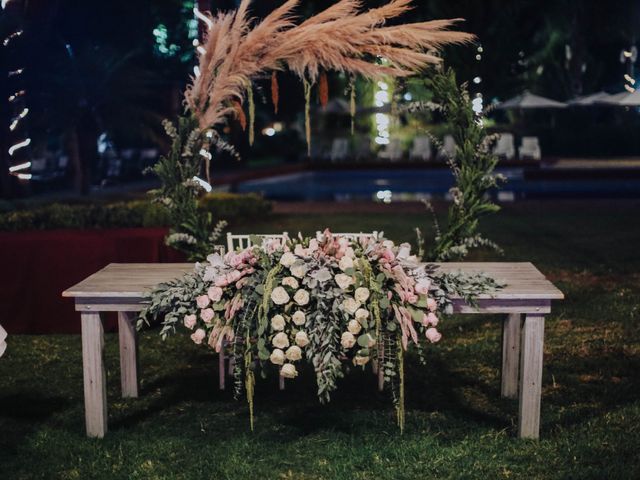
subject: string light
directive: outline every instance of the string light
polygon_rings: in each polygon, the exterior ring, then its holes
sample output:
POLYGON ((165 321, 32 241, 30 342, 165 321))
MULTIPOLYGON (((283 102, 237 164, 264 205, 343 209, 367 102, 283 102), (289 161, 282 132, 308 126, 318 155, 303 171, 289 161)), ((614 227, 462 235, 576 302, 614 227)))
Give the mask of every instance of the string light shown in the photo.
POLYGON ((8 46, 8 45, 13 39, 18 37, 23 34, 23 33, 22 29, 11 34, 3 40, 3 46, 8 46))
POLYGON ((627 74, 625 74, 624 77, 624 79, 628 82, 633 85, 635 85, 636 80, 629 75, 627 74))
POLYGON ((21 90, 8 97, 8 101, 11 102, 13 102, 26 93, 25 90, 21 90))
POLYGON ((196 77, 199 77, 200 75, 200 70, 198 66, 196 65, 193 70, 196 77))
POLYGON ((9 71, 8 73, 8 77, 16 76, 22 74, 24 70, 25 69, 21 68, 13 71, 9 71))
POLYGON ((635 91, 636 90, 632 87, 626 84, 625 83, 624 88, 630 93, 634 93, 635 91))
POLYGON ((13 166, 9 167, 9 172, 11 172, 12 173, 17 171, 26 169, 31 167, 31 165, 32 165, 30 161, 13 166))
POLYGON ((199 10, 196 5, 196 7, 194 7, 193 12, 197 19, 201 20, 202 22, 206 24, 208 29, 212 28, 213 23, 210 19, 199 10))
POLYGON ((31 180, 32 178, 32 174, 28 173, 20 173, 16 175, 18 179, 23 180, 31 180))
POLYGON ((197 46, 196 50, 202 55, 206 55, 207 52, 205 48, 201 46, 197 46))
POLYGON ((10 147, 8 151, 9 155, 12 156, 18 150, 27 146, 31 144, 31 140, 32 139, 28 138, 10 147))
POLYGON ((212 191, 212 187, 209 183, 202 179, 196 176, 195 176, 191 179, 197 183, 208 193, 212 191))
POLYGON ((2 9, 5 9, 6 5, 8 4, 10 0, 1 0, 0 5, 2 9))

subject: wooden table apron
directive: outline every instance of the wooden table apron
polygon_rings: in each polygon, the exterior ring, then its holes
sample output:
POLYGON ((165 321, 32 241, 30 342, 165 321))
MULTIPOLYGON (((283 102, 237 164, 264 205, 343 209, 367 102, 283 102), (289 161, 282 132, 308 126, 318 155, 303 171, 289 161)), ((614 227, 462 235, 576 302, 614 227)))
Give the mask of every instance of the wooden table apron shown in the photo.
MULTIPOLYGON (((470 307, 461 300, 454 300, 455 313, 474 314, 504 314, 502 342, 501 391, 503 397, 519 399, 518 422, 518 437, 523 438, 539 438, 545 314, 550 314, 552 300, 564 299, 563 294, 530 263, 446 263, 437 265, 444 271, 461 271, 467 273, 482 272, 507 285, 493 296, 480 296, 477 308, 470 307)), ((81 312, 83 370, 86 430, 89 437, 103 437, 107 431, 106 374, 104 364, 104 334, 100 313, 118 311, 118 318, 122 397, 138 397, 139 390, 138 344, 135 326, 137 314, 144 307, 143 294, 155 285, 177 278, 193 269, 193 264, 111 264, 62 293, 64 297, 74 298, 76 311, 81 312)), ((223 380, 224 372, 222 367, 220 374, 223 380)))

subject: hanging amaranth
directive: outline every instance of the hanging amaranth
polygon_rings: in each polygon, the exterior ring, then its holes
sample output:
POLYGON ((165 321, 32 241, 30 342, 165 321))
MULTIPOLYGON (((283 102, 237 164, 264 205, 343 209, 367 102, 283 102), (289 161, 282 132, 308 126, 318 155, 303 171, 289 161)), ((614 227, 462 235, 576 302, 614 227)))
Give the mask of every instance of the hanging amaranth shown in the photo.
POLYGON ((247 119, 243 108, 240 102, 234 100, 233 105, 236 115, 236 117, 243 131, 246 131, 247 125, 247 119))
POLYGON ((355 125, 356 103, 356 88, 355 81, 353 77, 351 77, 349 85, 350 95, 350 107, 351 129, 351 134, 354 135, 355 131, 355 125))
POLYGON ((271 93, 272 101, 274 108, 274 113, 278 115, 279 97, 279 86, 277 76, 277 72, 273 70, 271 77, 271 93))
POLYGON ((310 105, 312 84, 307 79, 303 79, 305 102, 305 131, 307 146, 307 151, 308 157, 311 157, 311 138, 310 115, 310 105))
POLYGON ((327 75, 325 71, 322 71, 319 78, 319 100, 321 105, 323 109, 327 106, 329 99, 329 89, 327 75))
POLYGON ((255 105, 254 101, 253 90, 251 82, 250 81, 247 88, 247 92, 249 111, 249 144, 252 146, 254 142, 255 132, 254 134, 255 112, 255 105))

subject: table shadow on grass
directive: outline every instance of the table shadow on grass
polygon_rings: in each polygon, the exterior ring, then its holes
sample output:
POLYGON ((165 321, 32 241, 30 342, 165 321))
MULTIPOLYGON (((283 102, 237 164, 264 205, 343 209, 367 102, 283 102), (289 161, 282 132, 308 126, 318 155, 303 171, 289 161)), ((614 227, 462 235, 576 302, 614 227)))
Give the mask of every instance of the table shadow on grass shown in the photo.
POLYGON ((23 392, 19 393, 0 396, 0 425, 6 425, 0 429, 3 433, 0 437, 0 453, 5 454, 15 454, 19 446, 27 436, 40 429, 51 417, 67 408, 72 402, 65 398, 54 396, 43 396, 41 392, 23 392))

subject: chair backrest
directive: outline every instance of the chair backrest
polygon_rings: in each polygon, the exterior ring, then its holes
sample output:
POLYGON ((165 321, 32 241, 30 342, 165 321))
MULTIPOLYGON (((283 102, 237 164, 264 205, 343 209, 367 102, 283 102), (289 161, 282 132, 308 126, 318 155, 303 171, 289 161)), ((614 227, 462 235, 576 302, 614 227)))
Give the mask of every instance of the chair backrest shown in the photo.
MULTIPOLYGON (((362 233, 364 232, 356 233, 336 233, 332 232, 332 236, 335 237, 346 238, 351 241, 356 241, 362 237, 367 238, 375 238, 379 235, 377 231, 374 231, 370 233, 362 233)), ((316 234, 317 236, 323 232, 317 231, 316 234)))
POLYGON ((538 137, 532 136, 522 137, 522 148, 526 150, 533 150, 538 149, 540 148, 539 144, 539 140, 538 137))
POLYGON ((235 235, 229 232, 227 235, 227 251, 234 251, 239 248, 240 249, 245 249, 253 245, 251 238, 254 237, 258 237, 262 239, 275 239, 280 240, 284 242, 289 238, 287 232, 283 232, 280 234, 275 234, 245 235, 239 234, 235 235))
POLYGON ((385 154, 386 158, 388 158, 393 161, 401 159, 403 154, 403 150, 401 142, 399 139, 391 139, 389 143, 385 149, 385 154))
POLYGON ((344 138, 337 138, 332 141, 331 156, 331 160, 342 160, 348 157, 349 151, 349 143, 348 139, 344 138))
POLYGON ((509 133, 500 133, 494 149, 494 155, 511 155, 514 151, 514 139, 513 134, 509 133))
POLYGON ((454 155, 455 153, 456 144, 454 139, 452 135, 445 135, 443 139, 443 149, 446 153, 450 155, 454 155))
POLYGON ((414 138, 412 149, 410 153, 410 158, 420 158, 424 160, 428 160, 431 156, 431 141, 430 137, 426 136, 418 136, 414 138))

